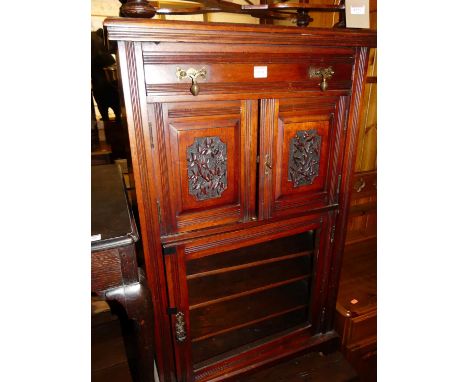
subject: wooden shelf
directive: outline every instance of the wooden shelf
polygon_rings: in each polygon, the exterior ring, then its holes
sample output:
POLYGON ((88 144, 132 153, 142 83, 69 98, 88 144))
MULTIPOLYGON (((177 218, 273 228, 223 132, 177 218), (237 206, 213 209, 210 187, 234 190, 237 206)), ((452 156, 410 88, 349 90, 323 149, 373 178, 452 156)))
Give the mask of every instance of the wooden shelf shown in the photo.
POLYGON ((194 342, 234 330, 274 317, 287 313, 291 311, 301 309, 308 305, 309 286, 307 282, 301 281, 257 293, 255 296, 250 295, 241 297, 237 299, 216 304, 196 309, 190 312, 190 316, 192 339, 194 342))
POLYGON ((289 258, 309 255, 314 247, 314 235, 313 231, 308 231, 301 234, 274 240, 238 249, 196 259, 188 261, 186 266, 187 270, 187 279, 190 279, 203 276, 230 271, 237 269, 241 269, 272 262, 276 259, 279 261, 289 258))
POLYGON ((243 269, 233 268, 236 269, 228 273, 224 267, 224 272, 208 276, 188 280, 189 299, 190 309, 195 309, 207 305, 236 298, 247 295, 257 293, 262 291, 309 278, 311 273, 311 264, 310 253, 304 253, 306 254, 280 261, 276 257, 272 263, 265 260, 261 264, 257 263, 251 268, 243 269))
POLYGON ((187 280, 190 280, 198 278, 230 272, 264 265, 282 261, 296 258, 309 256, 312 254, 309 250, 305 252, 302 252, 290 255, 285 256, 275 257, 268 259, 256 261, 251 262, 240 265, 222 268, 216 269, 209 271, 193 274, 187 276, 187 280))
POLYGON ((212 300, 207 301, 194 305, 192 305, 188 308, 191 310, 200 308, 214 304, 235 299, 238 298, 251 295, 281 286, 290 284, 299 281, 303 280, 307 280, 311 277, 308 275, 305 275, 298 277, 271 284, 261 287, 234 294, 229 295, 212 300))
POLYGON ((297 309, 281 315, 256 322, 233 331, 228 332, 213 336, 207 339, 192 343, 192 350, 195 369, 197 369, 211 363, 210 359, 216 356, 225 358, 230 355, 229 351, 235 350, 237 353, 242 346, 249 344, 250 348, 255 341, 262 340, 266 341, 274 335, 279 336, 283 334, 287 331, 292 331, 299 326, 303 327, 305 322, 307 326, 307 308, 297 309), (199 363, 204 360, 203 364, 199 363))
POLYGON ((242 348, 295 328, 303 328, 309 325, 308 317, 310 298, 310 290, 313 261, 314 233, 310 231, 288 237, 187 261, 188 274, 187 279, 193 359, 197 368, 209 363, 213 356, 218 360, 229 356, 230 352, 238 352, 242 348))
POLYGON ((267 316, 263 316, 257 319, 250 321, 244 322, 238 325, 228 327, 228 328, 220 330, 216 332, 213 332, 197 338, 193 339, 192 342, 196 342, 226 333, 228 333, 240 329, 274 318, 279 317, 294 311, 300 310, 306 307, 306 305, 298 305, 288 309, 270 314, 267 316))

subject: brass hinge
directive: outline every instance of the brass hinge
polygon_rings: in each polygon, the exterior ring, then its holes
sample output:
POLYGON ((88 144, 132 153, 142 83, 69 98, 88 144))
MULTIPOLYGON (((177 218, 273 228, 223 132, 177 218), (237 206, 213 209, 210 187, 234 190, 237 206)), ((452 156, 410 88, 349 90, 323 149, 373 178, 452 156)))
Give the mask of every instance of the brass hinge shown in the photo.
POLYGON ((153 149, 154 147, 153 137, 152 126, 151 122, 148 122, 149 129, 150 139, 151 148, 153 149))
POLYGON ((336 228, 334 224, 331 229, 330 238, 330 242, 333 243, 335 234, 335 228, 336 228))

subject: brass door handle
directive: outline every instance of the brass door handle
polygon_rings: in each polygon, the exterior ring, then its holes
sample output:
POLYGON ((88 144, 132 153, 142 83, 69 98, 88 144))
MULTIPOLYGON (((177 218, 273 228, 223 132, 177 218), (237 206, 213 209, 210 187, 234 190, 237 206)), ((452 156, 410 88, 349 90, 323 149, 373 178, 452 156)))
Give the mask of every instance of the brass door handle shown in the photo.
POLYGON ((333 68, 332 67, 322 68, 316 68, 310 67, 309 70, 309 78, 319 77, 323 78, 322 79, 319 85, 322 91, 326 91, 328 87, 328 83, 327 80, 331 78, 334 74, 333 68))
POLYGON ((190 78, 192 82, 192 84, 190 88, 190 92, 196 97, 199 93, 199 86, 197 82, 198 79, 205 79, 207 74, 207 72, 206 68, 203 68, 199 70, 197 70, 193 68, 189 68, 188 70, 184 70, 178 67, 176 70, 176 75, 179 80, 185 79, 186 78, 190 78))

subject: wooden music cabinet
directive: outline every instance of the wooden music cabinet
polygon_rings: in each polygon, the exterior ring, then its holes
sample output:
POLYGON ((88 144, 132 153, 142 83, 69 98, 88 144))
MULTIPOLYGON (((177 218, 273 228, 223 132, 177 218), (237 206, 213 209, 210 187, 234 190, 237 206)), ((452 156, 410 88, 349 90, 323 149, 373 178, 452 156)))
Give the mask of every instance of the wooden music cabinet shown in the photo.
POLYGON ((127 117, 148 282, 153 298, 155 325, 155 357, 161 381, 218 381, 237 378, 241 375, 307 350, 330 350, 339 343, 333 322, 349 201, 349 191, 353 170, 360 103, 366 73, 368 48, 376 45, 376 34, 369 31, 203 23, 113 18, 104 22, 108 40, 117 41, 119 66, 127 117))

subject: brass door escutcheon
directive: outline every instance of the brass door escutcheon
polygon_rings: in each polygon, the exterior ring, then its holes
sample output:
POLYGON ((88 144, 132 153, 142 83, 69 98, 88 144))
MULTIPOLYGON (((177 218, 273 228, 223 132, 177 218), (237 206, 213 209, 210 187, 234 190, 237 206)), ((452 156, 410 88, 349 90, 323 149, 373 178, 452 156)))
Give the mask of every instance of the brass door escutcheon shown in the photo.
POLYGON ((186 327, 184 314, 182 312, 178 312, 175 317, 176 317, 175 330, 176 338, 177 342, 181 343, 184 342, 187 337, 186 332, 186 327))
POLYGON ((184 70, 178 67, 177 67, 176 71, 176 75, 179 80, 185 79, 186 78, 190 78, 192 82, 192 84, 190 88, 190 92, 196 97, 199 93, 199 86, 197 82, 198 79, 205 79, 207 74, 207 72, 206 68, 203 68, 199 70, 197 70, 193 68, 189 68, 188 70, 184 70))
POLYGON ((327 80, 331 78, 334 74, 333 68, 332 67, 322 68, 317 69, 317 68, 310 67, 309 70, 309 78, 319 77, 323 78, 322 79, 319 85, 322 91, 326 91, 328 87, 328 83, 327 80))

